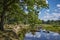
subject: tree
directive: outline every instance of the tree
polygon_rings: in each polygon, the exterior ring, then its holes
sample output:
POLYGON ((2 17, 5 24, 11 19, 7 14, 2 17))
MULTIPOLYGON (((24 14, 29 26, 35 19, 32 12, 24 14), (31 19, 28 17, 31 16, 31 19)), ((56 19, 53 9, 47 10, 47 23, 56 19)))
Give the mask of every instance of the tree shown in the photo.
MULTIPOLYGON (((31 10, 34 11, 34 5, 38 6, 37 7, 37 8, 44 7, 42 8, 47 8, 49 6, 46 4, 46 0, 0 0, 0 30, 2 30, 3 32, 4 28, 4 22, 7 16, 5 15, 11 15, 9 14, 18 13, 16 14, 21 13, 22 15, 21 10, 22 12, 27 5, 27 8, 30 12, 31 10)), ((17 14, 17 16, 18 16, 18 15, 17 14)), ((13 17, 13 16, 12 15, 12 17, 13 17)))
POLYGON ((35 23, 36 25, 38 21, 38 17, 34 12, 30 12, 29 14, 28 12, 28 23, 32 26, 30 27, 34 27, 35 23))

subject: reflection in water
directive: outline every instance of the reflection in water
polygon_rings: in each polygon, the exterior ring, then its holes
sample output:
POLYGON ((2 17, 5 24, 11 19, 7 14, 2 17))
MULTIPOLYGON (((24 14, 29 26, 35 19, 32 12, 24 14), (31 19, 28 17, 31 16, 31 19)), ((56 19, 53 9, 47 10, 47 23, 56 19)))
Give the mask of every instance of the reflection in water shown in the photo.
POLYGON ((40 32, 35 32, 35 35, 34 35, 30 32, 31 33, 26 33, 25 35, 25 39, 23 40, 60 40, 60 34, 53 32, 49 31, 48 33, 46 30, 42 30, 41 28, 40 32))

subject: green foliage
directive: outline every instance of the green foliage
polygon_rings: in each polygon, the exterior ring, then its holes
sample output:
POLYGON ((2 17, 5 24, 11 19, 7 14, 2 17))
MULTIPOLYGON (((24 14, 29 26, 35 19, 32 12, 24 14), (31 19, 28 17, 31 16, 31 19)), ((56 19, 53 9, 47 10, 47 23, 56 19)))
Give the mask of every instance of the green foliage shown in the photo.
POLYGON ((18 32, 18 35, 20 40, 24 40, 25 34, 29 31, 26 29, 22 28, 21 31, 18 32))
MULTIPOLYGON (((23 9, 24 10, 25 6, 27 6, 27 8, 29 12, 30 10, 32 10, 32 12, 34 12, 34 5, 36 5, 37 6, 37 8, 43 7, 42 8, 44 7, 44 8, 48 7, 48 5, 46 4, 46 0, 39 0, 37 1, 37 0, 6 0, 6 1, 2 0, 0 1, 0 16, 2 11, 3 11, 3 7, 5 7, 6 9, 4 11, 6 11, 4 16, 5 16, 5 22, 11 23, 11 22, 14 23, 15 22, 17 23, 22 21, 22 22, 26 22, 24 21, 26 16, 25 16, 26 14, 24 13, 23 9), (18 22, 16 22, 17 20, 18 22), (4 4, 4 3, 6 3, 4 4), (5 5, 5 6, 4 6, 5 5), (6 7, 7 7, 7 8, 6 7)), ((38 17, 36 16, 36 17, 38 17)))
POLYGON ((28 13, 28 20, 30 24, 33 23, 31 24, 36 24, 38 20, 38 16, 33 12, 29 12, 31 13, 28 13))
MULTIPOLYGON (((34 27, 35 26, 35 24, 37 24, 40 22, 38 18, 38 13, 39 11, 37 12, 38 9, 40 9, 40 8, 47 8, 49 6, 46 4, 46 0, 0 0, 0 15, 1 17, 0 18, 1 19, 0 22, 1 22, 0 28, 1 30, 3 29, 4 23, 7 23, 8 24, 8 23, 12 23, 13 25, 14 23, 25 23, 25 24, 27 23, 30 24, 31 27, 34 27), (28 10, 28 14, 25 13, 25 9, 27 9, 28 10), (34 5, 38 6, 36 8, 38 8, 36 10, 34 9, 35 6, 34 5), (25 8, 27 6, 27 8, 25 8), (1 28, 2 28, 2 29, 1 28)), ((19 35, 21 37, 21 40, 23 40, 25 33, 28 32, 24 28, 22 31, 20 31, 20 33, 21 35, 19 35)))

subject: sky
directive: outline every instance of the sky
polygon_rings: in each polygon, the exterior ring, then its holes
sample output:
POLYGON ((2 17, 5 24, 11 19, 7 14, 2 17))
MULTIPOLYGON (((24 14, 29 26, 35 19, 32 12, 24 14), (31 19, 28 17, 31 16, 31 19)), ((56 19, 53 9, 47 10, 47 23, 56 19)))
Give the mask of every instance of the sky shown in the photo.
POLYGON ((39 15, 39 19, 47 21, 48 20, 60 20, 60 0, 46 0, 46 1, 49 5, 49 9, 44 9, 40 10, 39 15))

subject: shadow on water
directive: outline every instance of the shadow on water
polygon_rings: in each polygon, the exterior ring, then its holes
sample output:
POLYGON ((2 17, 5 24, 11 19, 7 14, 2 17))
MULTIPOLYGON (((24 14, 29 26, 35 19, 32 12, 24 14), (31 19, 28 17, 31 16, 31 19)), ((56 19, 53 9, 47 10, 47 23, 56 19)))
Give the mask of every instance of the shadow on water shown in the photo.
POLYGON ((25 34, 25 39, 23 40, 60 40, 60 34, 53 32, 40 29, 39 31, 35 32, 35 35, 34 35, 30 32, 25 34))

